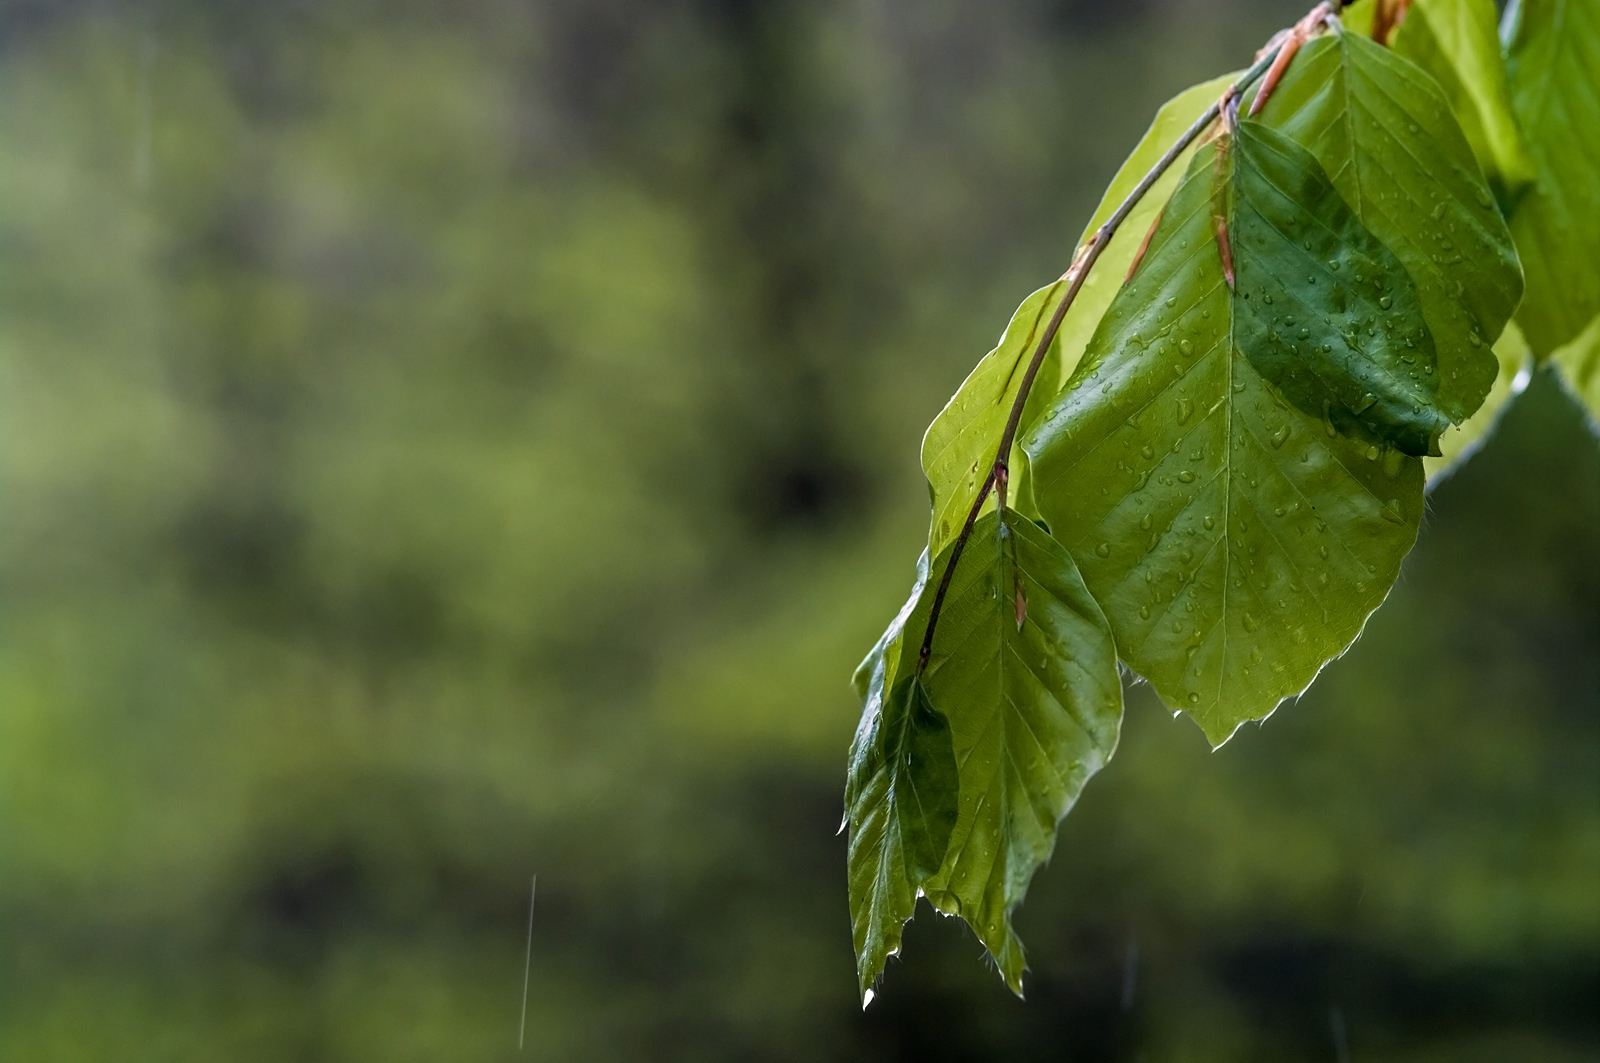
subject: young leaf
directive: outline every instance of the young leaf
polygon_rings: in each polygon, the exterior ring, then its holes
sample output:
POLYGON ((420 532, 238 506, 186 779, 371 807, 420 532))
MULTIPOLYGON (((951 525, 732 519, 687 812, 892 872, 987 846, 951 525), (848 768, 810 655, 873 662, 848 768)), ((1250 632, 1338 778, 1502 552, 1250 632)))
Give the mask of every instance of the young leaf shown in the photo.
POLYGON ((1201 150, 1171 201, 1139 273, 1113 302, 1071 382, 1024 444, 1034 469, 1036 501, 1108 615, 1123 660, 1149 680, 1167 703, 1193 715, 1213 744, 1222 744, 1243 721, 1264 717, 1284 698, 1305 688, 1325 662, 1347 647, 1386 594, 1415 538, 1423 507, 1421 462, 1396 450, 1344 434, 1333 423, 1298 408, 1264 380, 1240 344, 1234 298, 1224 276, 1211 212, 1215 144, 1201 150))
POLYGON ((1588 426, 1595 434, 1600 435, 1600 315, 1597 315, 1578 336, 1552 353, 1550 360, 1557 368, 1564 385, 1584 409, 1588 426))
MULTIPOLYGON (((923 681, 932 704, 949 719, 959 771, 959 814, 942 867, 920 887, 936 908, 965 918, 987 947, 1012 991, 1020 992, 1024 953, 1009 921, 1035 870, 1051 855, 1056 827, 1090 778, 1113 754, 1120 726, 1122 701, 1112 634, 1104 614, 1088 592, 1069 553, 1037 524, 1008 508, 1003 517, 992 510, 978 519, 950 584, 923 681)), ((915 674, 917 640, 925 629, 939 577, 948 561, 948 550, 936 563, 921 599, 904 624, 908 643, 898 658, 896 686, 915 674)), ((864 984, 881 968, 881 959, 859 953, 864 984)))
POLYGON ((1492 434, 1509 401, 1527 384, 1530 353, 1527 343, 1515 321, 1509 322, 1493 349, 1500 363, 1500 372, 1489 394, 1482 405, 1466 422, 1445 432, 1440 441, 1441 456, 1423 458, 1428 490, 1451 474, 1480 448, 1492 434))
MULTIPOLYGON (((1065 292, 1066 283, 1059 281, 1030 295, 1016 311, 999 344, 977 366, 927 430, 922 449, 922 461, 932 497, 931 546, 936 555, 957 535, 987 474, 1022 377, 1040 335, 1065 292)), ((1105 249, 1062 322, 1033 387, 1019 427, 1026 430, 1072 371, 1150 226, 1179 180, 1184 155, 1140 202, 1105 249)), ((1232 75, 1191 87, 1162 106, 1149 129, 1114 178, 1084 234, 1084 241, 1108 218, 1151 166, 1233 81, 1232 75)), ((1027 498, 1026 468, 1015 451, 1010 459, 1013 499, 1027 498)))
POLYGON ((1510 35, 1508 62, 1514 106, 1535 162, 1537 185, 1516 207, 1511 226, 1528 276, 1527 298, 1517 312, 1518 320, 1536 356, 1543 359, 1579 335, 1600 310, 1600 4, 1594 0, 1539 0, 1508 10, 1510 35))
POLYGON ((1515 249, 1482 173, 1444 95, 1429 76, 1409 61, 1353 32, 1339 32, 1306 44, 1262 111, 1261 119, 1310 150, 1361 222, 1398 257, 1418 289, 1422 310, 1436 347, 1439 381, 1437 402, 1451 421, 1461 423, 1481 404, 1499 370, 1488 339, 1499 335, 1521 297, 1522 277, 1515 249))
POLYGON ((933 708, 921 677, 908 675, 896 681, 889 698, 883 699, 881 684, 873 692, 851 750, 847 796, 847 816, 850 829, 847 868, 853 934, 861 990, 865 994, 889 957, 899 949, 903 923, 911 916, 920 885, 937 870, 944 857, 957 819, 958 781, 949 721, 933 708))
POLYGON ((1507 201, 1534 179, 1534 165, 1515 119, 1497 25, 1498 17, 1493 0, 1414 0, 1403 22, 1392 33, 1388 44, 1397 53, 1412 61, 1433 77, 1447 98, 1484 173, 1507 201))
MULTIPOLYGON (((929 547, 938 554, 958 535, 978 493, 983 488, 1023 376, 1038 340, 1065 291, 1066 283, 1060 280, 1031 294, 1016 311, 999 345, 980 362, 926 431, 922 449, 923 466, 929 482, 933 510, 929 547)), ((1060 338, 1058 333, 1046 358, 1059 364, 1060 338)), ((1021 473, 1019 462, 1010 461, 1021 473)))
POLYGON ((1310 153, 1285 136, 1253 121, 1244 121, 1233 139, 1220 142, 1224 187, 1227 213, 1229 257, 1239 264, 1234 294, 1235 341, 1259 373, 1304 412, 1325 417, 1341 432, 1391 444, 1412 455, 1438 453, 1437 439, 1451 422, 1435 405, 1439 381, 1433 342, 1421 312, 1416 290, 1400 262, 1353 214, 1310 153))

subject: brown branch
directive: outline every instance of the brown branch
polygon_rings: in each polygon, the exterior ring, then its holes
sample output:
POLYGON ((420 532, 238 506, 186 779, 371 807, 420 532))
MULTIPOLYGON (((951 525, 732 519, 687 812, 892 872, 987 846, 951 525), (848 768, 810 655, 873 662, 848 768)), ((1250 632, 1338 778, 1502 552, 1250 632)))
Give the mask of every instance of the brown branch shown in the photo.
MULTIPOLYGON (((998 476, 1008 476, 1007 460, 1028 396, 1046 354, 1087 275, 1124 220, 1177 159, 1218 117, 1222 100, 1210 106, 1157 161, 1106 222, 1097 229, 1088 244, 1079 248, 1065 276, 1071 282, 1040 339, 1020 385, 997 449, 995 462, 975 499, 961 531, 955 541, 933 602, 918 657, 917 674, 921 674, 930 659, 934 633, 953 574, 982 508, 998 476)), ((1229 89, 1222 99, 1236 98, 1267 71, 1286 45, 1288 34, 1282 34, 1278 47, 1268 46, 1258 60, 1229 89)), ((1320 15, 1335 14, 1354 0, 1326 0, 1314 7, 1303 22, 1310 23, 1320 15)))

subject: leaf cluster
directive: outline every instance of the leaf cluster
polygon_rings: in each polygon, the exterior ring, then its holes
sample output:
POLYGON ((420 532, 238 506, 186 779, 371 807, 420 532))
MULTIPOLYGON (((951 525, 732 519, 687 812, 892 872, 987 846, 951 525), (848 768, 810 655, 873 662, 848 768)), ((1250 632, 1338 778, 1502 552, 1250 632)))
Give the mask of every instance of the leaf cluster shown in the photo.
POLYGON ((1551 360, 1594 415, 1600 396, 1600 0, 1526 0, 1508 9, 1501 42, 1492 0, 1361 0, 1339 20, 1325 4, 1279 43, 1272 71, 1200 84, 1167 103, 1113 182, 1084 237, 1092 271, 1075 286, 1076 270, 1032 294, 927 432, 922 455, 934 508, 928 541, 909 600, 855 674, 865 710, 850 753, 846 801, 850 902, 861 989, 867 998, 919 897, 971 924, 1012 990, 1021 993, 1024 954, 1009 921, 1035 870, 1051 855, 1056 824, 1115 750, 1122 709, 1119 660, 1220 746, 1245 722, 1263 719, 1351 644, 1394 583, 1419 530, 1426 488, 1477 447, 1523 380, 1526 359, 1551 360), (1113 212, 1166 151, 1188 145, 1123 214, 1113 212), (1216 118, 1196 147, 1179 138, 1221 96, 1216 118))

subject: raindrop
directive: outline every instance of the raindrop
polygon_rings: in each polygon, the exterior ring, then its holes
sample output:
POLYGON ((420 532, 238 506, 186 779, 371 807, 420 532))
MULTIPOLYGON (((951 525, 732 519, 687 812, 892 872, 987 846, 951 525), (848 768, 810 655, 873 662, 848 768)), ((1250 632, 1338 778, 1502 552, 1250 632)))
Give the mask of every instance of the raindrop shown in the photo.
POLYGON ((1181 353, 1186 356, 1190 355, 1192 353, 1193 345, 1187 338, 1180 341, 1179 346, 1181 353))
POLYGON ((1243 626, 1247 632, 1254 632, 1259 627, 1259 621, 1251 613, 1246 612, 1243 617, 1243 626))
POLYGON ((1176 300, 1175 298, 1170 298, 1166 301, 1166 305, 1170 308, 1175 306, 1176 300))
POLYGON ((1183 470, 1178 475, 1178 479, 1184 483, 1193 483, 1196 478, 1195 474, 1189 470, 1183 470))
POLYGON ((1286 424, 1277 428, 1272 434, 1270 438, 1272 444, 1275 449, 1280 449, 1288 439, 1290 434, 1290 429, 1286 424))
POLYGON ((1403 524, 1405 519, 1398 499, 1392 499, 1381 509, 1381 516, 1390 523, 1403 524))
MULTIPOLYGON (((1177 417, 1179 425, 1187 422, 1193 411, 1193 406, 1192 402, 1186 399, 1179 399, 1177 405, 1177 417)), ((1188 341, 1184 341, 1186 345, 1188 341)))
POLYGON ((1207 515, 1203 521, 1204 526, 1207 530, 1214 529, 1215 521, 1213 516, 1207 515))
POLYGON ((1386 295, 1379 298, 1379 303, 1380 307, 1385 310, 1390 309, 1392 305, 1392 298, 1386 295))
POLYGON ((1379 448, 1375 445, 1371 445, 1366 448, 1365 457, 1370 461, 1375 461, 1379 458, 1380 454, 1379 448))
POLYGON ((1150 610, 1148 606, 1142 606, 1139 611, 1140 619, 1148 619, 1150 615, 1150 610))
POLYGON ((1200 695, 1196 692, 1191 692, 1188 696, 1188 701, 1192 704, 1198 703, 1200 699, 1200 695))
POLYGON ((1319 554, 1322 559, 1326 560, 1329 555, 1328 547, 1324 545, 1319 547, 1319 554))
POLYGON ((1310 337, 1310 332, 1308 328, 1302 327, 1298 334, 1301 339, 1306 339, 1310 337))
POLYGON ((1269 305, 1273 303, 1273 297, 1269 294, 1264 297, 1264 302, 1269 305))
POLYGON ((1147 513, 1142 518, 1140 522, 1140 528, 1147 531, 1152 527, 1152 520, 1151 515, 1147 513))
POLYGON ((1110 543, 1101 543, 1096 548, 1096 554, 1103 558, 1109 557, 1111 550, 1110 543))
POLYGON ((1469 332, 1468 340, 1472 347, 1478 347, 1482 345, 1482 338, 1475 332, 1469 332))
POLYGON ((1362 397, 1352 408, 1355 413, 1360 414, 1373 406, 1376 402, 1376 396, 1370 393, 1366 393, 1362 397))
POLYGON ((1146 460, 1153 459, 1155 453, 1153 447, 1146 443, 1141 449, 1141 454, 1146 460))

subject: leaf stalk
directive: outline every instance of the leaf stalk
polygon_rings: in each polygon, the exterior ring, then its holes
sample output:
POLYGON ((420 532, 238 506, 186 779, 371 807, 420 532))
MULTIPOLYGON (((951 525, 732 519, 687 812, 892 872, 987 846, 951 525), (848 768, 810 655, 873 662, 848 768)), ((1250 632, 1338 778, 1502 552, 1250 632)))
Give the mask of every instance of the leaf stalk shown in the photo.
POLYGON ((1218 118, 1224 108, 1271 69, 1285 51, 1285 64, 1299 46, 1295 31, 1339 12, 1353 0, 1323 0, 1292 30, 1279 33, 1260 54, 1256 62, 1172 144, 1086 244, 1079 247, 1063 279, 1070 283, 1042 335, 1022 379, 997 449, 995 460, 953 545, 950 559, 941 577, 919 652, 916 674, 920 676, 929 662, 934 635, 949 585, 982 507, 998 480, 1008 479, 1007 461, 1029 393, 1049 348, 1092 267, 1126 218, 1182 153, 1218 118))

